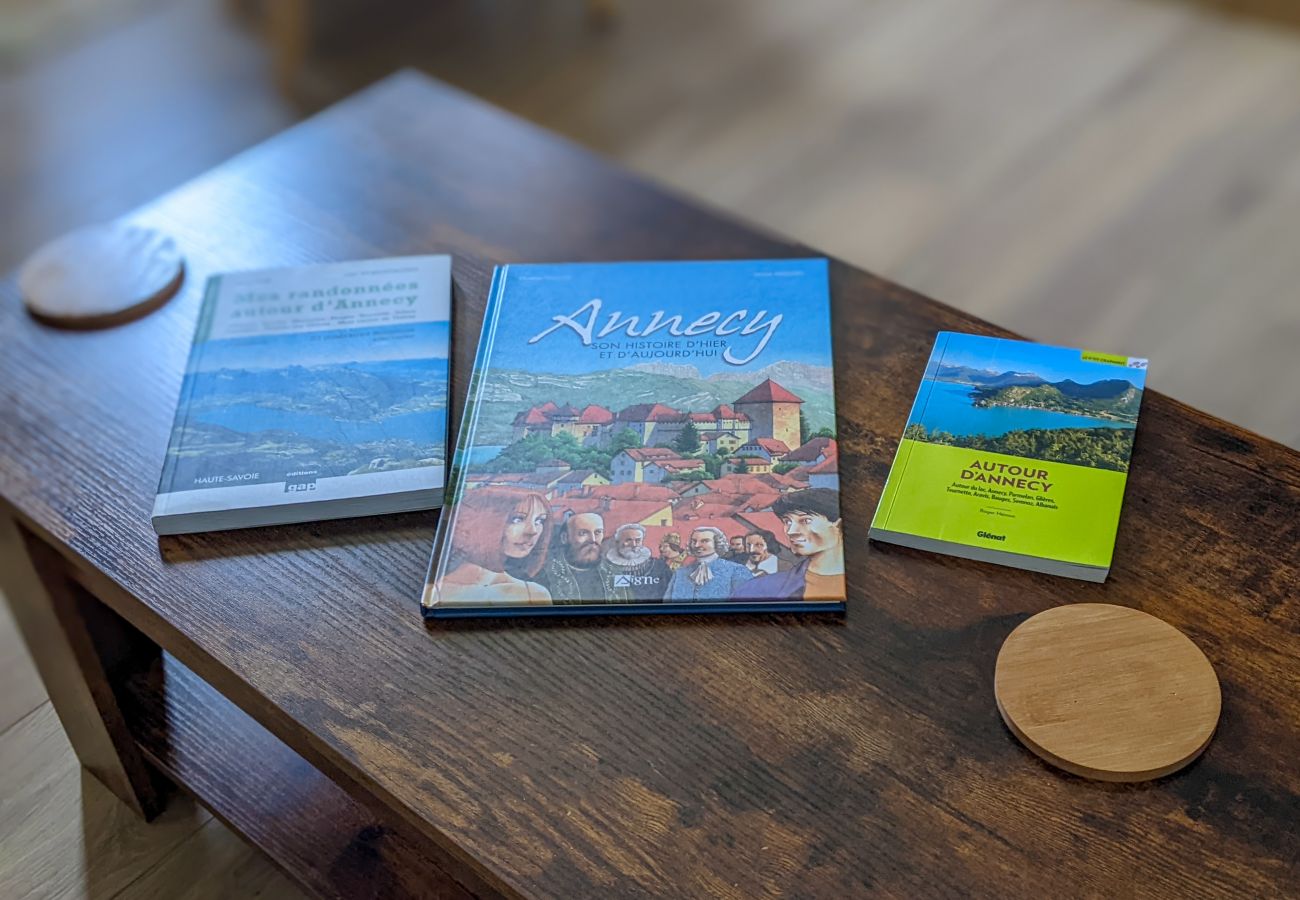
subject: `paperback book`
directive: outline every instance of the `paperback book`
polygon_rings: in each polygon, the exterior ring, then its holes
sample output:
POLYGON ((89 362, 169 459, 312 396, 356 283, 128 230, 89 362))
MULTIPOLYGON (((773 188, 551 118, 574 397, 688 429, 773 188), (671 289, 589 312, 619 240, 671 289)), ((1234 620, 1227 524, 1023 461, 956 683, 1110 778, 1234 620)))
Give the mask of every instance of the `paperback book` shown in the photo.
POLYGON ((441 504, 445 474, 450 284, 450 257, 426 255, 216 275, 207 282, 151 519, 159 535, 216 530, 433 508, 441 504))
POLYGON ((780 611, 842 611, 846 602, 839 499, 827 262, 814 260, 500 266, 495 272, 422 605, 426 617, 547 614, 780 611))
POLYGON ((990 337, 942 332, 937 338, 869 533, 872 539, 1047 573, 1101 582, 1109 572, 1146 375, 1147 360, 990 337))

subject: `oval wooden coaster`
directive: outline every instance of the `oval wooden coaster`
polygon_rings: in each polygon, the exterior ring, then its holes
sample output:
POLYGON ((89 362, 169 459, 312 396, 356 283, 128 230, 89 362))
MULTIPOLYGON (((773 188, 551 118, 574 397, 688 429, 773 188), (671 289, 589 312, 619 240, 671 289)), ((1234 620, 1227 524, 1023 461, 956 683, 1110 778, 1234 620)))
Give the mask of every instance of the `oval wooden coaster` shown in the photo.
POLYGON ((18 275, 18 284, 31 315, 49 324, 71 328, 99 328, 122 324, 155 309, 176 293, 183 278, 183 261, 174 241, 156 230, 123 223, 108 223, 79 229, 62 236, 41 247, 23 264, 18 275))
POLYGON ((1206 748, 1216 728, 1221 708, 1220 685, 1209 661, 1190 639, 1162 620, 1134 609, 1102 604, 1075 604, 1047 610, 1026 620, 1007 637, 997 659, 994 687, 998 708, 1008 727, 1031 751, 1059 768, 1083 777, 1116 782, 1142 781, 1170 774, 1191 762, 1206 748))

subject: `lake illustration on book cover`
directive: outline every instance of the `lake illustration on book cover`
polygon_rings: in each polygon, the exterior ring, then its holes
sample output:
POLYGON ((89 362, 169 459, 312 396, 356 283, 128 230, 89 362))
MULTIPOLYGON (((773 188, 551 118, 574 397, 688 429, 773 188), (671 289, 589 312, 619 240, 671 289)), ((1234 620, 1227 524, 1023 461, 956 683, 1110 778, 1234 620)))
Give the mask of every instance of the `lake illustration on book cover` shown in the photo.
POLYGON ((646 263, 504 266, 494 279, 423 606, 427 615, 472 615, 490 612, 734 611, 783 605, 804 609, 842 608, 845 595, 826 262, 822 259, 709 263, 646 263))
POLYGON ((311 470, 319 479, 443 463, 446 407, 446 322, 211 341, 201 355, 202 368, 187 373, 182 389, 189 410, 169 454, 171 484, 195 487, 217 484, 234 474, 250 473, 249 483, 284 482, 289 471, 311 470), (422 356, 430 347, 441 348, 443 356, 422 356))
POLYGON ((1144 361, 1134 361, 1071 349, 957 333, 941 333, 923 377, 904 435, 906 439, 987 451, 1018 457, 1127 472, 1145 381, 1144 361))

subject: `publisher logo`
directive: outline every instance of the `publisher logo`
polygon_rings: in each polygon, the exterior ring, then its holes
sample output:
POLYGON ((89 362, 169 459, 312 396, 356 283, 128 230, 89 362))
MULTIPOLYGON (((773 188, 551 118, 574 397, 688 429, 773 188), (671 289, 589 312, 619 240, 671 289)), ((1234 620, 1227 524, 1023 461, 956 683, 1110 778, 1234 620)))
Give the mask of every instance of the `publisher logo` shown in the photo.
POLYGON ((286 473, 284 492, 291 493, 313 491, 317 489, 316 483, 318 475, 317 469, 292 471, 286 473))
POLYGON ((990 540, 999 541, 1006 541, 1006 535, 993 534, 985 531, 977 531, 977 537, 990 540))
POLYGON ((613 581, 614 587, 624 587, 653 586, 659 583, 660 579, 650 575, 638 575, 616 574, 613 581))

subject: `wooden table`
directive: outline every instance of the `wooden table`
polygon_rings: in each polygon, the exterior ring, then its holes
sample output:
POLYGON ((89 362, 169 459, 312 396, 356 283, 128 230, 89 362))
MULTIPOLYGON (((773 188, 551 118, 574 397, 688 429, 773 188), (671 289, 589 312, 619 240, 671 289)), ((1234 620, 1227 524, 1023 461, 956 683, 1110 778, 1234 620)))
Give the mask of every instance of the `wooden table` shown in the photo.
POLYGON ((420 76, 400 74, 141 209, 131 218, 172 232, 189 256, 183 295, 143 321, 98 334, 52 331, 27 318, 12 280, 0 286, 0 494, 3 498, 4 585, 80 760, 125 801, 147 815, 159 808, 166 780, 183 786, 311 890, 326 896, 818 896, 1298 894, 1300 886, 1300 455, 1150 391, 1140 423, 1114 567, 1106 585, 1086 584, 866 542, 865 533, 936 329, 1005 332, 842 263, 831 268, 851 608, 845 621, 778 616, 423 625, 416 605, 436 516, 419 514, 158 540, 148 518, 204 278, 224 270, 407 253, 455 253, 453 422, 458 420, 491 268, 496 262, 792 256, 811 252, 672 197, 552 136, 420 76), (991 679, 1002 639, 1029 614, 1073 600, 1126 604, 1160 616, 1191 636, 1215 664, 1225 692, 1221 730, 1203 757, 1179 775, 1135 787, 1090 783, 1049 769, 1008 734, 995 709, 991 679))

